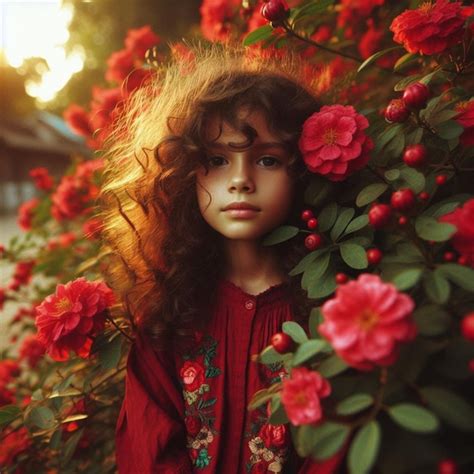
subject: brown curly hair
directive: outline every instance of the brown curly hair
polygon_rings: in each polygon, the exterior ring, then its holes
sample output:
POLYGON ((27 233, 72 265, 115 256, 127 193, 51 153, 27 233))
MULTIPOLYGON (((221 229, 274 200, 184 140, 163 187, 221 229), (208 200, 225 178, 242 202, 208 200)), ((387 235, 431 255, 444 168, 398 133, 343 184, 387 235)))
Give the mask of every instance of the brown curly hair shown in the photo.
MULTIPOLYGON (((192 47, 190 56, 177 58, 158 70, 151 81, 137 91, 126 106, 107 142, 105 154, 107 161, 100 201, 104 223, 104 250, 110 254, 105 271, 107 282, 120 296, 133 325, 156 337, 188 334, 187 327, 197 328, 206 314, 202 309, 215 295, 217 281, 223 274, 220 235, 205 222, 199 210, 195 189, 196 171, 202 165, 206 166, 204 153, 206 122, 214 113, 248 136, 255 132, 249 125, 238 120, 237 112, 242 105, 263 112, 270 129, 291 149, 292 157, 288 170, 297 180, 297 194, 288 224, 299 225, 304 191, 309 177, 298 150, 297 143, 303 122, 321 106, 305 82, 306 78, 297 58, 287 54, 284 58, 272 59, 240 47, 204 46, 192 47)), ((293 239, 276 247, 282 268, 287 274, 305 252, 302 240, 293 239)), ((295 303, 295 320, 305 321, 310 304, 297 281, 290 281, 295 303)))

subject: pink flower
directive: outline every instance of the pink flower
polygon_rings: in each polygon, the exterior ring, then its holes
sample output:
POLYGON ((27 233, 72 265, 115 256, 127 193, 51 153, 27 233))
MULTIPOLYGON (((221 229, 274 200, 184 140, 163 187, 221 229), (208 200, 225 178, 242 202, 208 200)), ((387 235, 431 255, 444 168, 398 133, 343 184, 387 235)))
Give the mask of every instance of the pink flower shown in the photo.
POLYGON ((21 204, 18 210, 18 218, 17 222, 19 227, 24 231, 28 231, 32 229, 32 223, 36 209, 40 203, 40 200, 37 198, 33 198, 21 204))
POLYGON ((311 371, 305 367, 296 367, 292 369, 290 378, 283 380, 283 387, 281 396, 281 400, 287 415, 292 424, 296 426, 304 424, 314 423, 320 421, 323 415, 321 406, 320 399, 329 396, 331 392, 331 387, 328 381, 321 376, 318 372, 311 371))
POLYGON ((43 167, 38 167, 30 170, 29 174, 34 180, 36 187, 41 190, 48 191, 52 190, 53 184, 53 178, 49 174, 47 169, 43 167))
POLYGON ((335 297, 325 303, 322 308, 323 322, 319 327, 319 332, 329 340, 338 355, 350 365, 361 370, 371 370, 375 365, 386 366, 393 364, 398 356, 398 342, 412 340, 416 335, 417 331, 411 317, 414 306, 414 302, 408 295, 401 293, 391 284, 385 283, 376 275, 362 274, 358 278, 338 287, 335 297))
POLYGON ((440 221, 454 225, 458 229, 452 238, 452 244, 456 251, 467 260, 468 264, 474 267, 474 198, 465 202, 464 205, 457 208, 453 211, 440 217, 440 221))
POLYGON ((369 159, 369 152, 373 147, 373 143, 364 131, 369 125, 367 119, 362 115, 357 113, 352 106, 333 105, 324 106, 305 121, 299 143, 299 147, 309 171, 325 176, 332 181, 342 181, 355 171, 365 166, 369 159))
POLYGON ((35 322, 38 329, 38 338, 46 347, 47 352, 54 360, 67 360, 69 351, 74 351, 82 357, 88 357, 92 341, 90 337, 103 329, 105 322, 105 311, 114 301, 114 296, 111 290, 102 282, 89 282, 81 277, 65 285, 61 284, 57 286, 55 294, 49 295, 41 304, 36 307, 36 318, 35 322))
POLYGON ((135 56, 143 60, 145 57, 146 51, 156 45, 160 43, 160 38, 152 31, 150 25, 147 25, 140 28, 128 30, 127 35, 125 39, 125 45, 126 49, 132 51, 135 56))
POLYGON ((455 108, 459 113, 456 118, 456 121, 465 129, 460 138, 460 142, 465 146, 470 146, 474 145, 474 100, 459 102, 455 107, 455 108))
POLYGON ((189 361, 185 361, 180 371, 180 376, 183 381, 185 389, 190 392, 197 390, 204 382, 205 378, 205 374, 204 369, 202 365, 196 362, 187 360, 189 361))
POLYGON ((394 41, 401 44, 409 52, 430 55, 443 52, 452 46, 462 41, 463 33, 463 27, 465 20, 460 2, 451 2, 448 0, 438 0, 434 3, 428 2, 423 2, 416 10, 406 10, 394 19, 389 29, 394 33, 394 41))

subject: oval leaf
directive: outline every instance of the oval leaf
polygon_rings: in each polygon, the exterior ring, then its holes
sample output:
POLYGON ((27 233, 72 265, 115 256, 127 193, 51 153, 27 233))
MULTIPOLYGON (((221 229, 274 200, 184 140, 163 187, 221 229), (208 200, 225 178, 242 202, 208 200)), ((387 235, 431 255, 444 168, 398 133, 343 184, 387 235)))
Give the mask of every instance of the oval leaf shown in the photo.
POLYGON ((333 241, 336 241, 341 234, 342 234, 354 215, 355 211, 351 208, 344 208, 339 214, 333 227, 331 231, 330 236, 333 241))
POLYGON ((348 463, 351 474, 364 474, 369 473, 377 457, 380 445, 381 433, 380 427, 377 421, 373 420, 359 429, 352 442, 349 450, 348 459, 348 463))
POLYGON ((446 264, 442 265, 438 268, 438 272, 447 278, 452 282, 462 288, 468 291, 474 292, 474 270, 471 268, 456 264, 446 264))
POLYGON ((381 195, 385 192, 388 187, 388 185, 384 183, 374 183, 367 186, 361 190, 357 196, 356 201, 356 206, 360 207, 364 206, 374 201, 381 195))
POLYGON ((438 430, 439 426, 438 418, 430 411, 420 406, 408 403, 403 403, 390 407, 388 410, 390 417, 398 424, 404 428, 411 431, 423 433, 430 433, 438 430))
POLYGON ((339 374, 349 368, 349 367, 338 355, 334 354, 323 361, 318 368, 318 372, 326 378, 330 378, 339 374))
POLYGON ((0 408, 0 426, 6 425, 13 421, 17 416, 21 414, 21 409, 15 405, 6 405, 0 408))
POLYGON ((391 47, 378 52, 372 55, 368 58, 361 64, 357 70, 357 73, 361 72, 364 69, 373 63, 378 59, 386 54, 390 52, 399 49, 403 49, 399 46, 394 46, 396 47, 391 47))
POLYGON ((272 35, 273 28, 269 25, 265 25, 256 29, 251 32, 244 38, 243 43, 244 46, 248 46, 257 42, 264 40, 268 38, 272 35))
POLYGON ((303 328, 299 324, 294 321, 287 321, 283 323, 282 328, 283 332, 287 334, 296 342, 301 344, 309 340, 303 328))
POLYGON ((295 354, 292 361, 292 365, 295 366, 300 364, 306 361, 315 355, 329 347, 327 342, 323 340, 319 339, 312 339, 314 340, 309 340, 300 345, 295 354))
POLYGON ((319 228, 320 232, 324 232, 330 229, 333 225, 336 219, 337 215, 337 204, 333 202, 326 206, 322 209, 318 216, 319 228))
POLYGON ((368 262, 365 250, 362 246, 356 244, 350 243, 342 243, 340 246, 340 252, 341 256, 347 265, 355 269, 362 269, 367 268, 368 262))
POLYGON ((437 269, 433 272, 428 273, 423 280, 425 291, 430 300, 434 302, 439 304, 443 304, 447 302, 449 298, 450 294, 450 286, 448 281, 437 269))
POLYGON ((456 231, 456 226, 446 223, 441 223, 432 217, 428 216, 419 216, 415 222, 415 229, 418 236, 423 239, 428 241, 443 242, 449 239, 456 231))
POLYGON ((402 291, 409 289, 416 285, 422 274, 423 270, 419 268, 410 268, 412 269, 407 269, 395 275, 392 281, 397 288, 402 291))
POLYGON ((350 415, 361 411, 367 408, 373 404, 374 400, 372 396, 368 394, 361 393, 359 394, 355 394, 347 398, 339 403, 336 408, 336 412, 341 415, 350 415))
POLYGON ((350 222, 345 231, 345 235, 359 230, 367 226, 369 222, 367 214, 363 214, 355 218, 350 222))
POLYGON ((282 226, 277 228, 267 236, 265 238, 263 242, 264 246, 274 245, 289 240, 298 234, 299 230, 296 226, 282 226))

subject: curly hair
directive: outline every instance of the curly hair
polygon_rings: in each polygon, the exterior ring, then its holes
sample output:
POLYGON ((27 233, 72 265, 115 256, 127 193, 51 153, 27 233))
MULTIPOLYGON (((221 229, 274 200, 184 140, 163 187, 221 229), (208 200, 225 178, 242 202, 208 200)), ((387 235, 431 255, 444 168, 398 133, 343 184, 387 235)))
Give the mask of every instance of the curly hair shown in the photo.
MULTIPOLYGON (((204 322, 205 311, 200 311, 214 298, 218 280, 224 274, 219 234, 205 222, 199 210, 195 189, 197 168, 206 165, 204 152, 207 120, 215 114, 249 137, 255 132, 248 124, 240 122, 236 113, 243 105, 263 112, 269 127, 290 149, 292 158, 288 168, 297 181, 297 194, 288 224, 298 225, 308 174, 298 150, 297 143, 304 121, 321 106, 305 82, 307 78, 297 58, 287 55, 283 58, 272 59, 239 47, 204 46, 196 45, 187 57, 176 58, 157 70, 151 81, 138 89, 127 104, 106 144, 105 156, 107 160, 100 200, 104 224, 103 239, 110 256, 104 272, 108 283, 120 296, 125 310, 133 325, 155 337, 184 336, 204 322)), ((293 240, 275 246, 282 268, 287 274, 305 252, 303 242, 293 240)), ((310 304, 297 281, 290 279, 296 320, 304 321, 310 304)))

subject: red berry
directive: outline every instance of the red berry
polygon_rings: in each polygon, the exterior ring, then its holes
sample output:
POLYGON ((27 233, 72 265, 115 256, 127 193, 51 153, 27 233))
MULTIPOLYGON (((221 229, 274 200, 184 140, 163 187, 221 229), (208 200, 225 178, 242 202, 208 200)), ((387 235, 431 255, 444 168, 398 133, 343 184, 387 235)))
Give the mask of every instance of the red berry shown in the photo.
POLYGON ((468 263, 468 258, 464 255, 463 255, 458 258, 457 263, 464 266, 467 266, 469 262, 468 263))
POLYGON ((409 145, 411 146, 406 147, 403 156, 403 160, 406 165, 412 167, 420 167, 425 163, 426 159, 427 152, 425 146, 421 144, 409 145))
POLYGON ((389 122, 403 122, 407 119, 410 114, 409 109, 405 105, 402 99, 392 99, 388 105, 385 110, 385 119, 389 122))
POLYGON ((391 199, 391 206, 395 209, 401 211, 406 211, 410 209, 414 206, 415 202, 415 195, 413 191, 409 188, 405 188, 397 191, 392 194, 391 199))
POLYGON ((408 220, 406 216, 400 216, 398 220, 398 224, 401 226, 405 226, 408 222, 408 220))
POLYGON ((307 227, 310 229, 315 229, 318 225, 318 220, 315 218, 310 218, 307 223, 307 227))
POLYGON ((441 174, 436 176, 435 181, 437 185, 444 185, 447 181, 447 176, 441 174))
POLYGON ((453 262, 456 258, 456 257, 455 253, 451 251, 448 251, 444 253, 443 257, 444 261, 449 262, 453 262))
POLYGON ((335 277, 335 280, 337 284, 342 284, 346 283, 349 279, 349 277, 344 273, 337 273, 335 277))
POLYGON ((305 247, 309 250, 314 250, 320 247, 322 242, 322 239, 320 235, 312 233, 308 235, 305 239, 305 247))
POLYGON ((303 211, 301 215, 301 219, 306 222, 307 221, 313 217, 313 212, 311 210, 307 209, 303 211))
POLYGON ((471 312, 464 316, 464 317, 461 322, 461 330, 463 337, 467 340, 474 342, 474 312, 471 312))
POLYGON ((412 84, 406 88, 403 94, 403 100, 406 106, 413 109, 423 109, 426 105, 428 99, 430 95, 430 92, 428 88, 424 83, 417 82, 412 84))
POLYGON ((391 217, 392 211, 389 205, 383 204, 374 204, 369 211, 368 216, 370 224, 376 229, 382 228, 389 223, 391 217))
POLYGON ((382 260, 383 254, 378 248, 371 248, 373 249, 368 249, 366 252, 367 257, 369 265, 374 265, 378 264, 382 260))
POLYGON ((474 373, 474 359, 470 359, 468 363, 468 370, 472 373, 474 373))
POLYGON ((430 197, 429 193, 425 191, 423 191, 418 194, 419 199, 425 201, 429 199, 430 197))
POLYGON ((270 0, 262 4, 261 11, 261 15, 267 20, 271 22, 282 22, 288 17, 289 13, 289 8, 284 0, 270 0))
POLYGON ((451 459, 444 459, 438 462, 438 474, 457 474, 458 470, 457 469, 457 464, 451 459))
POLYGON ((271 344, 276 351, 281 354, 289 352, 293 349, 294 343, 290 336, 288 334, 280 332, 281 333, 276 333, 272 336, 271 340, 271 344))

